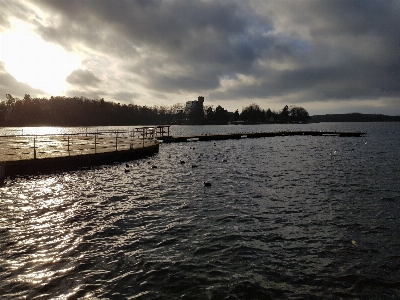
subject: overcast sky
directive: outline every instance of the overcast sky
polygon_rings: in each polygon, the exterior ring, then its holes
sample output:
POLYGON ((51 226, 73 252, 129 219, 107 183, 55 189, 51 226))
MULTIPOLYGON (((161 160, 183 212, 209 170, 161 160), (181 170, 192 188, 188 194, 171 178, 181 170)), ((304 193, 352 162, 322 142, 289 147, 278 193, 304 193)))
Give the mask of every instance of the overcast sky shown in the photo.
POLYGON ((192 0, 116 0, 20 1, 0 0, 0 100, 5 100, 6 92, 21 98, 26 94, 33 96, 48 97, 57 95, 82 96, 127 104, 132 103, 140 105, 170 105, 196 99, 200 95, 205 96, 205 105, 222 106, 231 112, 255 102, 265 109, 281 110, 285 104, 302 106, 312 114, 361 112, 400 115, 400 1, 378 0, 347 1, 339 0, 258 0, 253 1, 235 0, 192 0))

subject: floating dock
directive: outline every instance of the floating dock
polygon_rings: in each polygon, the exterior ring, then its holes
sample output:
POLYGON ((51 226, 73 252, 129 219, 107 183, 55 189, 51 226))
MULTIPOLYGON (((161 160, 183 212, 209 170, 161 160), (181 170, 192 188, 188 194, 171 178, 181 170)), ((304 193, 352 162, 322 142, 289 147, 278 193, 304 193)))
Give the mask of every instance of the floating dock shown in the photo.
POLYGON ((148 129, 144 128, 140 132, 136 130, 129 132, 118 131, 56 135, 14 135, 0 136, 0 183, 7 177, 41 174, 90 168, 94 166, 117 163, 141 158, 153 155, 159 151, 159 143, 148 129))
POLYGON ((347 132, 325 131, 280 131, 278 132, 269 132, 247 133, 222 134, 214 135, 213 134, 207 135, 183 136, 160 136, 156 139, 161 140, 165 143, 177 143, 182 142, 201 141, 224 140, 250 138, 274 137, 283 136, 329 136, 352 137, 359 137, 366 134, 365 132, 347 132))

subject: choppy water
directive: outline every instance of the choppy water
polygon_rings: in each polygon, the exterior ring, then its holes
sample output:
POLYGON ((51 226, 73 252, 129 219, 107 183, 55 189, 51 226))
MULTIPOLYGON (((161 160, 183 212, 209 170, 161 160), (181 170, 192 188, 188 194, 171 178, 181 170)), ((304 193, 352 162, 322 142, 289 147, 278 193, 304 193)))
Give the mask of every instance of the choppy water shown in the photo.
MULTIPOLYGON (((158 154, 150 158, 129 162, 129 173, 125 164, 101 167, 97 169, 11 180, 0 188, 0 298, 9 299, 296 299, 400 299, 400 123, 354 123, 344 124, 322 123, 307 125, 232 126, 213 126, 215 132, 295 130, 360 130, 368 132, 368 136, 357 138, 325 137, 280 137, 162 145, 158 154), (212 187, 204 187, 203 181, 211 182, 212 187)), ((175 126, 171 128, 173 135, 208 133, 210 126, 192 127, 175 126)))

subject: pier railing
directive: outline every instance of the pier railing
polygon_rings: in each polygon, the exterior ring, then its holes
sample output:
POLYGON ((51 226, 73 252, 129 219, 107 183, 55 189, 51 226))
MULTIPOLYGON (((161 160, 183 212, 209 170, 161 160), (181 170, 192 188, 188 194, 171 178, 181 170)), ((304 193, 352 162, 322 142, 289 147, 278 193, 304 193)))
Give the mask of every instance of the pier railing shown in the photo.
POLYGON ((158 126, 154 127, 142 127, 127 131, 115 130, 107 130, 90 132, 86 130, 85 132, 62 134, 13 134, 0 136, 0 161, 8 161, 30 159, 54 157, 87 154, 92 154, 131 149, 143 148, 152 144, 157 143, 156 139, 169 133, 169 126, 158 126), (168 127, 168 131, 164 130, 168 127))

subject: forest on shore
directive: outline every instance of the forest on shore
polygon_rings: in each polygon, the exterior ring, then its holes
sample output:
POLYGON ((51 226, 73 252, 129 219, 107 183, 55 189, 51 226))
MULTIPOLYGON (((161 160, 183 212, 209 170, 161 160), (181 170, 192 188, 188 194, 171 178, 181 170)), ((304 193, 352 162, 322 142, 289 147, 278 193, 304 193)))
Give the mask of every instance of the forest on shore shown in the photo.
POLYGON ((7 93, 7 101, 0 101, 0 126, 117 126, 140 125, 171 125, 175 124, 210 125, 215 124, 222 125, 231 122, 242 122, 246 124, 271 123, 306 122, 310 119, 308 112, 304 108, 295 106, 289 108, 286 104, 281 111, 274 111, 270 109, 261 109, 257 103, 242 108, 242 111, 229 112, 219 105, 215 108, 211 106, 205 106, 201 109, 185 113, 185 104, 176 103, 170 106, 141 106, 134 104, 124 104, 108 102, 103 99, 89 99, 85 97, 71 97, 59 96, 47 98, 33 98, 27 93, 22 100, 7 93))
POLYGON ((317 115, 313 115, 311 118, 312 122, 389 122, 400 121, 400 116, 391 116, 380 114, 372 114, 352 113, 348 113, 346 114, 335 114, 317 115))

